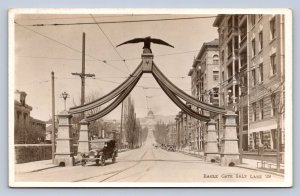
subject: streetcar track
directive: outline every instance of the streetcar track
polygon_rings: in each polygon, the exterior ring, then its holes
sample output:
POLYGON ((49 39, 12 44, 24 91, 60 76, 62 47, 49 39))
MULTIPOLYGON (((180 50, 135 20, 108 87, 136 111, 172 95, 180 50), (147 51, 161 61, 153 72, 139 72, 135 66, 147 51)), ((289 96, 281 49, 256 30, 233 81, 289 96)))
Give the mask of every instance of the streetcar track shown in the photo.
POLYGON ((98 182, 103 182, 119 174, 132 168, 135 167, 140 164, 142 159, 144 158, 146 154, 149 150, 150 149, 147 149, 144 154, 143 154, 138 162, 139 163, 137 163, 133 165, 118 172, 117 172, 114 174, 98 182))
MULTIPOLYGON (((80 179, 72 181, 73 182, 79 182, 83 181, 88 180, 102 176, 104 176, 112 174, 114 174, 110 176, 112 177, 116 174, 121 173, 124 171, 136 166, 136 165, 140 164, 141 160, 137 160, 137 163, 129 167, 122 169, 121 169, 114 171, 108 172, 93 176, 80 179)), ((141 157, 141 159, 144 157, 148 150, 146 151, 145 151, 141 157)), ((105 179, 107 179, 111 178, 109 177, 107 178, 105 179)), ((102 182, 101 180, 100 182, 102 182)))
POLYGON ((147 172, 148 172, 157 164, 156 157, 154 154, 153 148, 152 150, 151 148, 151 153, 154 159, 154 164, 146 169, 146 172, 144 173, 135 180, 135 181, 139 181, 141 178, 145 176, 147 172))
MULTIPOLYGON (((132 174, 131 175, 116 179, 115 181, 118 181, 126 179, 140 174, 142 175, 140 175, 135 181, 137 181, 141 178, 155 166, 153 165, 149 167, 148 167, 145 169, 142 170, 146 173, 141 173, 141 170, 140 172, 136 172, 132 174)), ((153 150, 151 151, 152 153, 152 155, 154 159, 149 160, 152 162, 154 161, 155 163, 156 161, 155 162, 156 158, 153 152, 153 150)), ((146 160, 141 160, 141 162, 148 161, 148 159, 146 160)))

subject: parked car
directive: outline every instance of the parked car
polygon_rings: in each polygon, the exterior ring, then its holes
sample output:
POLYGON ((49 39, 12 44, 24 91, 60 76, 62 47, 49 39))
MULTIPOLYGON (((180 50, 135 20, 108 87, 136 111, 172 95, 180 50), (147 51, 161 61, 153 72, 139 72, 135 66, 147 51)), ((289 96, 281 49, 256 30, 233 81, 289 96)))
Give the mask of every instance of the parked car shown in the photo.
POLYGON ((114 163, 116 162, 117 152, 116 141, 111 139, 94 139, 96 140, 92 140, 90 143, 91 150, 89 152, 79 153, 77 156, 77 157, 80 162, 82 166, 85 166, 87 162, 91 162, 95 161, 95 162, 97 166, 99 165, 104 166, 106 162, 106 160, 111 159, 113 164, 114 163))
POLYGON ((167 148, 168 152, 169 151, 175 152, 176 150, 175 151, 175 146, 173 145, 169 145, 167 148))

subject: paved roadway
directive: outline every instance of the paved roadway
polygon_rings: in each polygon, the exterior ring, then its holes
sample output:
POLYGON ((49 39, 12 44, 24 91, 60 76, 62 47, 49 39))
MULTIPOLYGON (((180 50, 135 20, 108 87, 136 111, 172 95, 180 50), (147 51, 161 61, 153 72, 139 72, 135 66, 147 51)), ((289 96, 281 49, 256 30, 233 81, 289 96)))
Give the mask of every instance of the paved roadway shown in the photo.
POLYGON ((16 181, 33 182, 257 182, 262 181, 275 182, 282 181, 283 177, 252 170, 235 167, 222 167, 215 163, 214 164, 206 162, 198 158, 187 155, 177 152, 169 152, 162 149, 155 149, 153 146, 154 141, 153 134, 150 132, 146 142, 141 148, 120 153, 116 163, 112 165, 110 161, 108 161, 106 166, 96 166, 95 164, 91 163, 84 167, 80 166, 70 167, 58 167, 30 173, 16 173, 16 181))

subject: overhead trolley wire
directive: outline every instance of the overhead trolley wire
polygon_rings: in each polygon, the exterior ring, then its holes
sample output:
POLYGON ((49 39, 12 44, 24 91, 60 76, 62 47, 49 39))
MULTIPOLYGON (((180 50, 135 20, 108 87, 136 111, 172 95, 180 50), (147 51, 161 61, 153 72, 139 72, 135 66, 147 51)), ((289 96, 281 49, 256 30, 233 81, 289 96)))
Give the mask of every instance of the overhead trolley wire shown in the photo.
POLYGON ((218 16, 198 16, 196 17, 190 17, 172 18, 153 19, 147 19, 133 20, 129 20, 111 21, 93 22, 86 22, 68 23, 45 23, 33 24, 23 25, 26 26, 39 26, 37 27, 46 26, 66 26, 79 25, 83 25, 102 24, 111 24, 128 23, 132 23, 149 22, 168 21, 185 20, 204 19, 215 18, 218 16))
MULTIPOLYGON (((39 32, 29 28, 23 25, 19 24, 15 22, 16 25, 25 29, 34 33, 47 39, 52 41, 69 49, 79 53, 82 53, 82 51, 75 48, 71 47, 68 45, 52 38, 43 34, 39 33, 39 32)), ((108 64, 107 61, 99 59, 93 56, 86 54, 86 56, 91 58, 95 60, 103 63, 109 66, 110 67, 114 68, 114 69, 124 73, 124 74, 128 75, 129 74, 123 71, 111 64, 108 64)))
MULTIPOLYGON (((43 20, 69 20, 74 19, 72 20, 79 19, 90 19, 90 17, 88 16, 84 17, 84 16, 80 17, 61 17, 45 18, 23 18, 18 20, 26 21, 43 20)), ((169 14, 135 14, 131 13, 133 14, 123 14, 115 15, 117 14, 105 15, 97 16, 94 18, 105 18, 112 17, 110 18, 123 17, 142 16, 147 16, 156 15, 154 16, 163 15, 171 15, 169 14)), ((98 13, 97 15, 99 15, 98 13)))
POLYGON ((107 35, 97 22, 95 18, 92 14, 90 14, 92 18, 96 24, 98 28, 103 34, 106 38, 114 50, 126 66, 126 67, 130 74, 131 72, 128 65, 126 64, 125 60, 120 54, 117 50, 116 48, 109 37, 107 35))

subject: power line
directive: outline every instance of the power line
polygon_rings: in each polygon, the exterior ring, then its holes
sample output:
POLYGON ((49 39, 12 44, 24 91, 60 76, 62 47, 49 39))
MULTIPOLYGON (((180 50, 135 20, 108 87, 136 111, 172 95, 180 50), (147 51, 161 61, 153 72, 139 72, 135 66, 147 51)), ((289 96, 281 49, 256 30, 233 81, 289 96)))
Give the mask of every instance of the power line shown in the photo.
POLYGON ((23 25, 26 26, 36 26, 40 27, 45 26, 67 26, 78 25, 82 25, 101 24, 109 24, 128 23, 133 23, 148 22, 167 21, 185 20, 202 19, 215 18, 218 16, 201 16, 197 17, 189 17, 173 18, 155 19, 134 20, 130 20, 114 21, 92 22, 66 23, 54 23, 42 24, 44 23, 37 24, 23 25))
MULTIPOLYGON (((71 17, 73 18, 67 17, 62 17, 46 18, 34 18, 18 19, 21 20, 25 21, 38 20, 60 20, 77 19, 90 19, 90 17, 88 16, 86 17, 71 17)), ((97 19, 98 18, 105 18, 110 17, 108 18, 125 17, 142 16, 149 16, 154 14, 122 14, 118 15, 112 14, 114 15, 103 15, 98 17, 94 17, 97 19)), ((155 14, 155 16, 164 15, 170 15, 168 14, 155 14)))
MULTIPOLYGON (((81 62, 81 59, 77 58, 68 58, 56 57, 38 56, 18 56, 16 57, 29 58, 44 59, 61 60, 66 60, 75 61, 75 60, 79 61, 80 60, 81 62)), ((188 51, 178 52, 173 53, 161 54, 155 55, 155 57, 168 56, 172 55, 185 54, 194 52, 198 52, 200 50, 192 50, 188 51)), ((106 60, 102 60, 101 59, 102 63, 113 62, 120 61, 141 60, 141 58, 139 57, 135 58, 125 58, 121 60, 117 59, 106 60)), ((90 59, 86 59, 86 61, 98 61, 100 60, 90 59)))
MULTIPOLYGON (((40 33, 23 25, 21 25, 15 22, 16 25, 25 29, 41 36, 56 43, 65 47, 76 52, 81 53, 82 53, 82 51, 69 46, 66 44, 56 40, 50 37, 40 33)), ((95 60, 103 63, 107 65, 110 65, 108 66, 114 68, 114 69, 124 73, 127 75, 129 74, 125 72, 118 68, 113 65, 109 64, 104 60, 99 59, 90 55, 86 54, 86 56, 87 56, 94 59, 95 60)))
POLYGON ((91 13, 91 16, 95 23, 97 23, 97 25, 99 29, 103 34, 106 38, 114 50, 120 58, 121 59, 123 60, 124 64, 125 64, 128 71, 129 71, 129 75, 131 72, 128 66, 123 58, 117 50, 116 48, 110 39, 104 31, 97 22, 93 15, 91 13))

